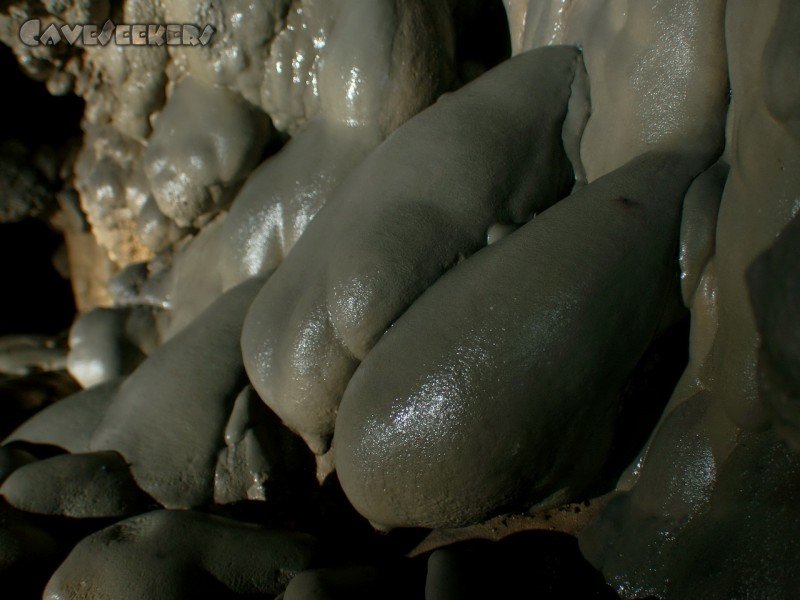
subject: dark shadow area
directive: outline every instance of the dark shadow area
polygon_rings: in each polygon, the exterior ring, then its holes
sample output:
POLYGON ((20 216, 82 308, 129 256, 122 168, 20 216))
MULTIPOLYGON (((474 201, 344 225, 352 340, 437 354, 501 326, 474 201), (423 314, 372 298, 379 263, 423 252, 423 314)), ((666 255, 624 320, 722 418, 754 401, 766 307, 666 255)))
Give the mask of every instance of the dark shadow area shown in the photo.
POLYGON ((656 426, 689 360, 689 343, 690 319, 688 315, 653 342, 653 343, 639 362, 622 393, 622 410, 617 420, 614 442, 600 478, 601 489, 594 490, 596 496, 612 490, 624 469, 630 465, 642 449, 656 426))
POLYGON ((81 99, 73 95, 55 97, 49 94, 43 83, 31 80, 20 69, 10 49, 0 44, 0 70, 4 83, 4 108, 5 116, 0 134, 0 143, 5 149, 4 189, 0 191, 0 204, 11 204, 9 195, 19 191, 38 194, 46 205, 37 207, 33 213, 42 220, 27 218, 19 211, 10 210, 12 222, 0 223, 0 276, 3 291, 0 301, 0 334, 37 333, 52 335, 67 329, 76 313, 70 283, 59 275, 52 263, 52 256, 62 243, 62 237, 48 226, 44 221, 56 207, 55 193, 61 186, 57 173, 52 173, 50 181, 41 181, 39 186, 32 178, 45 175, 32 164, 42 148, 46 147, 48 156, 63 157, 72 140, 80 136, 80 122, 84 105, 81 99))
POLYGON ((21 222, 0 224, 0 278, 4 282, 0 314, 0 335, 36 333, 54 335, 68 328, 71 324, 75 314, 74 300, 70 283, 58 273, 53 265, 52 257, 63 241, 60 235, 38 220, 27 219, 21 222))
POLYGON ((433 600, 481 600, 487 598, 533 598, 545 600, 573 598, 616 600, 617 595, 581 555, 575 538, 561 533, 541 531, 530 531, 515 534, 497 542, 478 540, 460 543, 433 551, 428 560, 426 598, 433 600))
POLYGON ((507 59, 511 56, 511 43, 507 18, 502 0, 460 0, 454 11, 454 18, 456 29, 456 59, 459 77, 464 84, 507 59))
POLYGON ((32 80, 21 70, 12 51, 4 45, 0 43, 0 70, 4 83, 4 110, 5 116, 0 134, 0 140, 18 139, 28 144, 36 146, 43 144, 57 145, 75 136, 81 136, 80 122, 84 109, 84 103, 82 99, 72 94, 58 97, 51 95, 47 90, 44 83, 32 80))

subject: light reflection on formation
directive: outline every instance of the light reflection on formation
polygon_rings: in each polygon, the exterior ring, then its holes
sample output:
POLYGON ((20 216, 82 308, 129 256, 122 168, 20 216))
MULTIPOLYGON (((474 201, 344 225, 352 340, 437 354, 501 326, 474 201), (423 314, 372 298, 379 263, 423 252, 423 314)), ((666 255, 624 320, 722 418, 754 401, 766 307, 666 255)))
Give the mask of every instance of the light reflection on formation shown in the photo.
MULTIPOLYGON (((301 501, 323 504, 335 473, 351 506, 378 528, 464 526, 510 511, 543 511, 613 490, 580 538, 580 550, 622 597, 779 596, 800 586, 796 567, 798 475, 797 342, 798 299, 784 283, 796 281, 800 158, 794 71, 800 11, 792 0, 505 1, 509 39, 482 41, 509 44, 515 56, 497 66, 469 57, 468 31, 488 28, 483 6, 447 0, 319 0, 225 3, 141 0, 112 8, 126 21, 209 22, 220 35, 209 47, 117 47, 32 51, 4 33, 28 70, 55 91, 74 90, 86 99, 84 138, 70 174, 89 231, 74 231, 93 242, 104 276, 73 266, 75 289, 99 284, 103 306, 88 303, 72 330, 67 367, 87 389, 38 414, 9 439, 33 445, 2 448, 13 471, 0 490, 23 531, 39 531, 23 512, 123 520, 79 544, 69 556, 54 556, 43 531, 29 555, 63 564, 51 578, 47 594, 68 598, 82 584, 98 595, 144 598, 151 574, 129 582, 124 567, 139 559, 176 599, 199 564, 228 592, 292 596, 290 578, 320 563, 314 540, 208 516, 208 511, 236 516, 239 502, 255 502, 272 516, 301 501), (679 351, 658 346, 690 312, 689 361, 657 425, 628 416, 664 391, 652 362, 679 351), (621 441, 650 434, 639 454, 613 459, 621 441), (50 493, 62 481, 87 501, 64 503, 50 493), (111 578, 93 567, 97 552, 109 561, 111 578)), ((55 19, 103 23, 112 7, 101 2, 50 8, 55 19)), ((0 31, 14 32, 27 7, 14 1, 0 31)))

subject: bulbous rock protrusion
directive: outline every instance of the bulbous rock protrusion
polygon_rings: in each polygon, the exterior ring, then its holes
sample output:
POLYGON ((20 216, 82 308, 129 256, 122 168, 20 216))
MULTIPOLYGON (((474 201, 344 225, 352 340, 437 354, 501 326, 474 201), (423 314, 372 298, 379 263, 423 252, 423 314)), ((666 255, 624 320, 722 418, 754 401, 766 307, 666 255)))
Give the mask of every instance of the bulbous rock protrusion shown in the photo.
POLYGON ((140 312, 146 312, 146 309, 134 308, 96 308, 78 318, 72 326, 69 337, 70 351, 67 357, 67 367, 71 375, 84 387, 91 387, 131 373, 147 356, 134 338, 142 331, 129 330, 128 323, 140 312))
POLYGON ((213 497, 215 468, 219 451, 224 445, 224 430, 235 399, 245 383, 239 343, 243 318, 252 300, 263 284, 263 278, 254 278, 223 294, 191 323, 153 353, 121 386, 91 438, 90 448, 94 451, 115 450, 125 458, 138 485, 163 505, 172 508, 188 508, 209 503, 213 497))
POLYGON ((319 552, 317 540, 305 534, 272 530, 202 513, 186 511, 155 511, 119 522, 82 540, 53 575, 47 585, 43 597, 47 600, 82 600, 86 598, 115 598, 119 600, 181 600, 185 598, 229 598, 251 595, 273 597, 282 591, 294 575, 313 566, 319 552))
POLYGON ((252 383, 266 403, 319 454, 326 451, 333 429, 338 403, 353 371, 388 327, 420 294, 454 264, 484 246, 488 227, 498 221, 523 223, 567 193, 573 181, 571 167, 562 147, 562 129, 580 52, 575 47, 542 48, 507 61, 411 119, 366 158, 329 201, 253 303, 246 320, 242 338, 243 360, 252 383))
POLYGON ((0 487, 0 494, 14 507, 25 512, 47 515, 57 515, 75 518, 121 518, 137 514, 146 510, 148 501, 134 483, 125 461, 116 452, 100 452, 96 453, 60 455, 31 463, 15 471, 0 487))
POLYGON ((393 325, 357 369, 345 393, 336 423, 335 462, 342 487, 355 508, 374 524, 384 528, 457 526, 477 522, 503 510, 571 501, 594 481, 611 445, 624 383, 653 339, 678 284, 674 276, 681 201, 693 177, 705 166, 702 157, 653 153, 637 159, 554 205, 528 224, 459 264, 428 289, 393 325))
POLYGON ((143 157, 145 173, 160 211, 181 226, 189 226, 198 217, 212 211, 223 199, 212 187, 232 184, 243 178, 256 164, 271 130, 269 119, 229 92, 188 77, 178 82, 157 120, 143 157))
POLYGON ((17 442, 58 447, 72 453, 88 452, 92 436, 96 428, 102 421, 106 411, 124 380, 120 377, 75 393, 45 408, 21 425, 3 441, 3 445, 17 442))

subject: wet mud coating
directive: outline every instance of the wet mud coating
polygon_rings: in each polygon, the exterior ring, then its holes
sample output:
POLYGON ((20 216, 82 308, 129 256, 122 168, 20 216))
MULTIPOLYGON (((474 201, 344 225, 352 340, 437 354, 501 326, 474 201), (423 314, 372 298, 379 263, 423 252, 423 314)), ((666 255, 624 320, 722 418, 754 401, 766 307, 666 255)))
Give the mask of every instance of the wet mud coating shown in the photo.
POLYGON ((78 313, 68 333, 0 337, 0 385, 35 414, 15 427, 0 445, 0 583, 45 600, 237 598, 416 598, 434 600, 525 594, 545 598, 792 598, 800 586, 800 41, 800 5, 793 0, 239 0, 11 1, 0 7, 0 39, 26 74, 57 95, 75 95, 84 102, 79 139, 41 142, 2 139, 0 221, 45 220, 65 238, 60 270, 71 280, 78 313), (75 24, 192 24, 215 31, 207 45, 25 44, 18 31, 31 18, 66 29, 75 24), (69 381, 35 402, 22 386, 47 375, 69 381))

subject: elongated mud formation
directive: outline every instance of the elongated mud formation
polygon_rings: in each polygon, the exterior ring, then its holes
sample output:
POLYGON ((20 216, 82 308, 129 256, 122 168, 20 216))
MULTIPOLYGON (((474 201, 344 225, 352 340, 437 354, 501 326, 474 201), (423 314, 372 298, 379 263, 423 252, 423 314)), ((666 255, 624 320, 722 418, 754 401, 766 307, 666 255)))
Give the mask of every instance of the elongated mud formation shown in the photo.
POLYGON ((0 36, 26 72, 57 94, 75 93, 85 101, 81 147, 50 152, 3 139, 0 169, 9 192, 0 201, 0 219, 47 216, 62 229, 79 313, 64 345, 34 337, 0 339, 0 383, 65 369, 84 389, 41 410, 9 435, 0 448, 0 580, 47 600, 121 599, 384 597, 436 599, 507 594, 518 583, 536 597, 789 598, 800 588, 800 453, 800 78, 800 10, 795 0, 341 0, 53 2, 13 0, 0 9, 0 36), (209 44, 32 44, 19 30, 33 18, 61 33, 91 23, 211 26, 209 44))
POLYGON ((512 59, 414 118, 377 149, 340 188, 272 280, 256 298, 245 322, 242 345, 249 377, 263 398, 289 426, 300 433, 316 453, 325 453, 333 430, 337 405, 353 371, 392 322, 446 270, 484 245, 488 228, 496 222, 522 223, 557 200, 568 188, 570 167, 560 142, 571 87, 578 65, 578 54, 573 48, 549 48, 512 59), (440 159, 452 162, 452 179, 439 177, 440 159), (530 120, 508 119, 519 114, 530 114, 530 120), (526 111, 528 106, 539 106, 539 111, 526 111))
POLYGON ((652 340, 669 309, 681 199, 693 176, 704 167, 697 157, 651 153, 637 159, 556 204, 523 227, 449 271, 398 319, 360 366, 347 389, 336 424, 336 466, 344 489, 356 508, 376 525, 437 527, 479 521, 505 508, 523 505, 558 504, 579 496, 596 476, 613 441, 613 423, 619 412, 622 386, 652 340))

